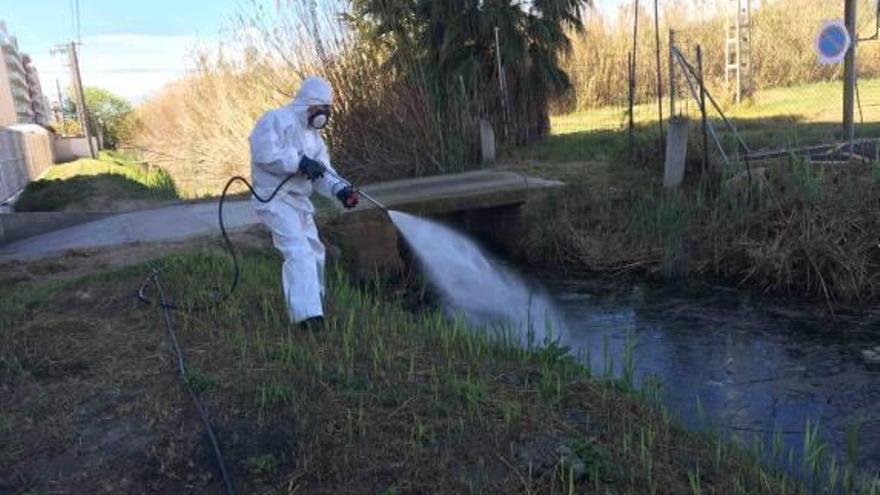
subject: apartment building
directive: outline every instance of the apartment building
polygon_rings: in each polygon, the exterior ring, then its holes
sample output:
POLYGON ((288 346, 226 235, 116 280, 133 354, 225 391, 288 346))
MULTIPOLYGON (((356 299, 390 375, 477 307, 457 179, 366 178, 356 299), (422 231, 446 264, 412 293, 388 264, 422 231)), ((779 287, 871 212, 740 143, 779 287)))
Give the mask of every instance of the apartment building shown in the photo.
POLYGON ((49 116, 46 100, 43 94, 37 70, 30 57, 19 50, 16 38, 8 33, 5 23, 0 20, 0 79, 0 127, 18 123, 25 123, 47 125, 49 116))

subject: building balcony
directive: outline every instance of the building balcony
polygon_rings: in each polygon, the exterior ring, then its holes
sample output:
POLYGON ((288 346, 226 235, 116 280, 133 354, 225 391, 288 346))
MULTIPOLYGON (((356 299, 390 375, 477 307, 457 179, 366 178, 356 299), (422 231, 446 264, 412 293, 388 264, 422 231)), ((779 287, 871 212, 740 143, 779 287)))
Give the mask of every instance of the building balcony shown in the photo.
POLYGON ((16 105, 20 102, 25 105, 30 105, 31 101, 31 97, 29 93, 14 90, 10 93, 12 93, 12 98, 16 105))
POLYGON ((16 86, 27 87, 27 81, 24 77, 22 73, 13 71, 8 69, 7 74, 10 86, 16 86))
POLYGON ((5 52, 4 59, 6 63, 8 68, 12 70, 24 73, 25 69, 18 54, 14 52, 5 52))

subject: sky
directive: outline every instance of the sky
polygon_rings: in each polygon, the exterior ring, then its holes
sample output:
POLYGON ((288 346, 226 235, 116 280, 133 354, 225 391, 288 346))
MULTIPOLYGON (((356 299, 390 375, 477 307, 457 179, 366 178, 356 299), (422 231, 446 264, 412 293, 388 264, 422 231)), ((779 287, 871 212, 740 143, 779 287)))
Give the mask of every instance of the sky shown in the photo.
MULTIPOLYGON (((136 103, 142 101, 170 81, 180 77, 193 65, 191 52, 199 46, 216 47, 224 29, 228 29, 232 18, 246 4, 238 0, 79 0, 81 44, 80 52, 81 73, 84 85, 103 87, 136 103)), ((69 83, 68 70, 64 67, 65 57, 49 53, 54 45, 68 42, 77 37, 73 15, 75 0, 0 0, 0 19, 6 22, 9 33, 17 38, 20 50, 31 55, 39 72, 44 91, 50 100, 57 100, 56 79, 60 82, 63 92, 69 83)))

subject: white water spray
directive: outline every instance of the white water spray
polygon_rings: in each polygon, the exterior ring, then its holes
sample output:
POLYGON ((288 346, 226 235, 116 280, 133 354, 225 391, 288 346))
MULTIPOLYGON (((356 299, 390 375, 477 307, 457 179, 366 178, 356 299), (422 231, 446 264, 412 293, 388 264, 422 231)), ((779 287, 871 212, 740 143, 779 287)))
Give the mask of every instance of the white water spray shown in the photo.
POLYGON ((416 255, 431 282, 439 291, 447 308, 462 313, 470 322, 481 325, 509 325, 525 342, 530 331, 535 343, 542 344, 548 336, 554 340, 565 336, 565 326, 549 298, 542 290, 529 288, 522 279, 493 259, 473 241, 464 235, 438 223, 397 211, 389 211, 390 217, 416 255))

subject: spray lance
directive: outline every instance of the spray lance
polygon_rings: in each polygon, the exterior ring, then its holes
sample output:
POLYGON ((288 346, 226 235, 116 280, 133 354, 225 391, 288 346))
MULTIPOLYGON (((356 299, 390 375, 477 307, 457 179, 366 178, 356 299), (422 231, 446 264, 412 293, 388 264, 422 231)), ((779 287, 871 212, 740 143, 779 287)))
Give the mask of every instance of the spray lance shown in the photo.
MULTIPOLYGON (((371 203, 385 212, 388 213, 389 209, 383 204, 370 195, 365 192, 354 187, 354 191, 361 197, 367 200, 371 203)), ((325 166, 323 169, 324 173, 329 175, 343 182, 347 183, 349 182, 325 166)))

